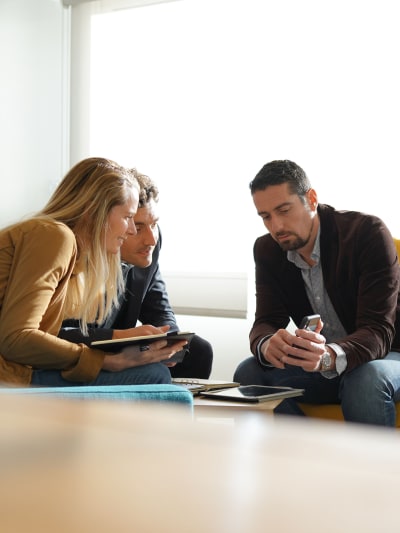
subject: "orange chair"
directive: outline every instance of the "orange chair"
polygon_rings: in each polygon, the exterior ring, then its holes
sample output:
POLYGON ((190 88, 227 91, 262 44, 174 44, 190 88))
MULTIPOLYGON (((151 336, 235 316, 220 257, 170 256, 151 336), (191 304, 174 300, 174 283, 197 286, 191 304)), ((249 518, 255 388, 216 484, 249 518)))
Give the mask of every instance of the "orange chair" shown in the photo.
MULTIPOLYGON (((323 419, 327 419, 340 421, 344 420, 342 411, 340 405, 331 404, 321 405, 308 404, 304 403, 299 403, 301 408, 307 416, 323 419)), ((400 427, 400 403, 397 403, 396 406, 397 415, 396 420, 396 427, 400 427)), ((400 263, 400 239, 393 239, 397 250, 397 255, 400 263)))

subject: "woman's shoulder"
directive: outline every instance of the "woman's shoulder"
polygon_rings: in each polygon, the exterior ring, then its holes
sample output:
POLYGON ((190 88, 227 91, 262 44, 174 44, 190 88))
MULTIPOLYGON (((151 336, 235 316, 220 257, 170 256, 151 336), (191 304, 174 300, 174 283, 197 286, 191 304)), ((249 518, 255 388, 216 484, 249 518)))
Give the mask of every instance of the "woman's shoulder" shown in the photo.
POLYGON ((42 233, 45 234, 56 234, 61 237, 65 235, 65 238, 75 238, 73 233, 71 229, 65 224, 59 221, 53 219, 49 217, 32 217, 32 218, 22 221, 9 228, 12 230, 18 231, 22 233, 34 232, 38 234, 42 233))
POLYGON ((31 238, 34 238, 37 244, 40 242, 44 242, 48 244, 52 243, 56 243, 64 246, 69 244, 71 247, 75 247, 76 241, 75 236, 71 229, 65 224, 48 217, 32 217, 12 225, 2 230, 0 234, 0 241, 5 239, 15 243, 21 239, 23 239, 29 234, 31 238))

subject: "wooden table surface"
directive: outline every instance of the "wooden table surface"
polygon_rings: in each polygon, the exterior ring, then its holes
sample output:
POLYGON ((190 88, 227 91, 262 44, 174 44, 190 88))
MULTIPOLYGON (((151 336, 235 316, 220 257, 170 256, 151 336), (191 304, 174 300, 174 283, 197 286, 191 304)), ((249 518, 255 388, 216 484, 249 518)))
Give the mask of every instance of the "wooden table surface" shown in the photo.
POLYGON ((84 401, 0 395, 0 530, 5 533, 35 532, 158 533, 266 533, 395 532, 399 530, 400 434, 396 430, 374 429, 345 424, 267 416, 232 426, 196 421, 185 411, 175 408, 124 402, 84 401))

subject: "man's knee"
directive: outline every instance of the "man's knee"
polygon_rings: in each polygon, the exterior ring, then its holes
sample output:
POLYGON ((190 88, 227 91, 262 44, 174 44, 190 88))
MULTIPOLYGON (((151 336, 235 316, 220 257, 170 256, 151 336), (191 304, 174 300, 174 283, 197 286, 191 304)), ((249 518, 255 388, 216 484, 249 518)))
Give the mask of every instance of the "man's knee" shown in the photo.
POLYGON ((233 380, 243 385, 250 384, 263 384, 263 371, 262 369, 254 357, 253 356, 246 359, 239 364, 234 373, 233 380))
POLYGON ((213 349, 211 343, 199 336, 195 335, 190 342, 189 346, 189 350, 194 356, 199 357, 204 361, 208 363, 211 369, 213 358, 213 349))
POLYGON ((341 386, 343 391, 350 390, 356 392, 364 389, 369 390, 373 387, 380 386, 384 378, 384 373, 381 365, 382 361, 370 361, 343 375, 343 377, 341 386))
POLYGON ((207 341, 199 336, 195 335, 190 342, 188 350, 184 348, 186 353, 182 362, 173 367, 170 368, 171 377, 178 378, 208 379, 211 373, 213 360, 213 352, 212 345, 207 341))

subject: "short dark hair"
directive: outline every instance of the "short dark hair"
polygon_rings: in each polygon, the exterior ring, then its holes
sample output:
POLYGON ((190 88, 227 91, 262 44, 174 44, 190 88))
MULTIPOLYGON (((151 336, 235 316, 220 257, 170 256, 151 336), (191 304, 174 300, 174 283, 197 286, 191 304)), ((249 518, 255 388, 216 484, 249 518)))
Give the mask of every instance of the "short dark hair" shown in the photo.
POLYGON ((268 187, 274 185, 279 185, 288 182, 290 191, 298 196, 303 197, 311 187, 311 184, 304 170, 295 163, 289 160, 274 160, 264 165, 249 185, 252 195, 257 191, 264 190, 268 187))
POLYGON ((146 175, 140 173, 134 168, 129 169, 133 175, 136 179, 139 184, 140 189, 139 194, 139 203, 138 207, 145 207, 150 201, 152 199, 156 202, 158 202, 159 191, 157 187, 153 181, 146 175))

